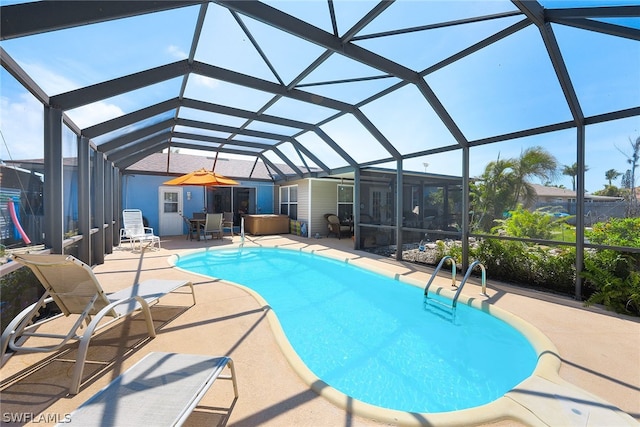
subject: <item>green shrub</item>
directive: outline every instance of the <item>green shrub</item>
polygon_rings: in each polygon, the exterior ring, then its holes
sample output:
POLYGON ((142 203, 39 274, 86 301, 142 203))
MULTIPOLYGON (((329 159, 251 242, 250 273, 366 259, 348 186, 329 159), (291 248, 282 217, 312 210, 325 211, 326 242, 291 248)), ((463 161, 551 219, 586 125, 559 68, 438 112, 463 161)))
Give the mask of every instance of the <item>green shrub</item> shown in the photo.
POLYGON ((540 208, 533 212, 525 210, 520 204, 516 210, 510 211, 505 219, 495 220, 498 225, 491 229, 494 234, 501 234, 513 237, 537 239, 556 240, 563 240, 575 241, 575 236, 574 227, 567 225, 567 220, 574 217, 566 216, 556 216, 557 213, 547 208, 540 208))
POLYGON ((535 246, 530 249, 529 255, 533 258, 532 267, 534 274, 532 278, 532 284, 540 288, 553 292, 560 293, 566 295, 574 295, 576 274, 575 262, 576 256, 575 248, 571 247, 560 247, 552 248, 541 246, 535 246))
MULTIPOLYGON (((619 313, 635 315, 640 315, 640 254, 605 249, 596 251, 587 251, 585 255, 585 267, 581 276, 585 278, 585 285, 589 287, 589 296, 585 304, 602 304, 609 309, 619 313)), ((640 218, 612 218, 605 222, 595 224, 592 230, 588 230, 584 233, 592 243, 613 246, 619 246, 640 247, 640 218)))
MULTIPOLYGON (((470 262, 477 259, 486 267, 487 277, 496 280, 501 280, 523 286, 571 296, 575 294, 576 268, 576 249, 572 247, 551 247, 519 241, 488 239, 479 240, 477 245, 470 247, 470 262)), ((580 276, 584 278, 582 290, 586 305, 603 304, 607 309, 626 314, 640 316, 640 254, 610 250, 586 250, 584 260, 585 266, 580 276)), ((628 218, 624 219, 612 219, 604 223, 595 224, 592 231, 585 232, 591 242, 604 245, 640 247, 640 218, 628 218)), ((502 230, 510 232, 518 228, 523 234, 536 234, 540 224, 558 224, 557 220, 536 222, 539 214, 533 216, 517 210, 512 218, 504 221, 502 230), (509 220, 516 218, 511 224, 516 228, 509 228, 509 220)), ((448 245, 441 241, 437 241, 437 262, 446 255, 452 256, 460 265, 462 257, 461 245, 448 245)))
POLYGON ((439 263, 442 258, 447 255, 448 255, 448 250, 443 240, 437 240, 436 243, 436 263, 439 263))
POLYGON ((640 217, 635 218, 612 218, 605 222, 594 224, 591 230, 586 230, 585 235, 591 243, 614 246, 640 247, 640 217))
POLYGON ((586 301, 585 305, 602 304, 607 308, 621 314, 640 315, 640 273, 637 267, 638 262, 637 257, 630 254, 608 250, 602 250, 595 252, 591 252, 585 258, 585 268, 582 273, 586 283, 592 286, 595 290, 586 301))
POLYGON ((533 212, 526 210, 520 205, 516 210, 510 211, 507 219, 495 220, 499 225, 491 230, 495 233, 502 232, 509 236, 527 238, 550 239, 551 235, 551 224, 555 221, 555 217, 538 212, 533 212))
POLYGON ((479 243, 476 257, 485 267, 490 277, 500 280, 506 280, 513 282, 525 284, 530 283, 530 260, 527 254, 527 246, 523 242, 509 241, 501 241, 493 239, 484 239, 479 243))
MULTIPOLYGON (((501 280, 536 289, 541 288, 551 292, 573 295, 575 287, 575 248, 550 248, 517 241, 505 241, 493 239, 483 239, 475 248, 471 248, 469 256, 471 260, 479 260, 485 267, 488 276, 496 280, 501 280)), ((450 255, 461 263, 461 247, 452 245, 448 250, 443 252, 441 256, 450 255)))

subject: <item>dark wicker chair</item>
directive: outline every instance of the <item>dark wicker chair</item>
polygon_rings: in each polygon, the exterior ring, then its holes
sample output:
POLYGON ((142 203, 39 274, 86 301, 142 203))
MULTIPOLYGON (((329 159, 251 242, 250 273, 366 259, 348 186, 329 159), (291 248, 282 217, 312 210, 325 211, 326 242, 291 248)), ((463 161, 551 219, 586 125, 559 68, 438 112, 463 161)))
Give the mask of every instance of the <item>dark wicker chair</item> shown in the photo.
POLYGON ((328 228, 328 232, 327 237, 332 234, 335 234, 340 240, 342 233, 351 234, 351 226, 347 224, 345 225, 340 222, 339 218, 335 215, 331 214, 326 217, 328 222, 327 226, 328 228))

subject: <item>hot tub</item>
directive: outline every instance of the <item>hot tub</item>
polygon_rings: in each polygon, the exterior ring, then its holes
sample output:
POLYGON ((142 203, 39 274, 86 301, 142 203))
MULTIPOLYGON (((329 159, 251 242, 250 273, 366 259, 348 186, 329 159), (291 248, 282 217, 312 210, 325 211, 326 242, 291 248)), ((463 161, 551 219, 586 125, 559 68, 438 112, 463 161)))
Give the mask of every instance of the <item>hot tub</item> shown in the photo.
POLYGON ((244 215, 245 223, 245 231, 253 235, 289 234, 289 218, 287 215, 265 214, 244 215))

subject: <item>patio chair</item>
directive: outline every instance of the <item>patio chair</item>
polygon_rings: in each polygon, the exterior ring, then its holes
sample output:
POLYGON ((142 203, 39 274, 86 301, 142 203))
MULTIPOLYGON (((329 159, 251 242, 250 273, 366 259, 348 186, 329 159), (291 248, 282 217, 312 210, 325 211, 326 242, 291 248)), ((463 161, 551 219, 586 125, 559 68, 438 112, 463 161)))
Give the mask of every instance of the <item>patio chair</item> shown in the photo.
POLYGON ((200 228, 199 223, 192 221, 181 213, 179 213, 183 220, 187 226, 188 232, 186 240, 193 240, 194 237, 197 237, 200 232, 200 228))
POLYGON ((233 212, 223 212, 223 216, 222 225, 223 229, 227 229, 227 227, 230 231, 230 235, 233 236, 234 216, 233 212))
POLYGON ((223 213, 207 213, 204 227, 202 231, 202 236, 205 241, 208 233, 213 237, 214 233, 218 238, 222 238, 223 231, 222 227, 223 213))
POLYGON ((143 220, 142 211, 138 209, 125 209, 123 212, 123 227, 121 231, 121 237, 129 241, 130 242, 132 251, 134 251, 137 244, 141 252, 143 248, 143 243, 148 244, 144 247, 149 247, 154 250, 160 250, 160 238, 154 234, 153 228, 145 226, 143 220))
POLYGON ((5 329, 0 339, 0 367, 5 363, 7 349, 17 352, 52 352, 60 349, 72 340, 78 340, 79 344, 70 389, 70 394, 77 394, 79 389, 90 340, 96 332, 122 317, 141 310, 145 318, 149 337, 153 339, 156 335, 149 306, 157 303, 160 298, 185 286, 189 286, 194 306, 196 302, 192 282, 184 280, 169 280, 151 279, 111 294, 106 294, 89 266, 70 255, 57 255, 15 254, 12 259, 30 268, 45 289, 43 296, 37 302, 26 308, 11 321, 5 329), (66 335, 38 332, 40 326, 64 315, 68 317, 74 314, 77 318, 66 335), (55 302, 61 311, 59 315, 38 321, 39 311, 51 302, 55 302), (78 329, 86 322, 85 332, 80 335, 78 329))
POLYGON ((345 225, 341 224, 340 220, 337 216, 332 214, 327 216, 326 218, 328 222, 327 226, 328 230, 327 238, 330 234, 334 234, 340 239, 343 232, 347 233, 351 233, 351 226, 348 224, 345 225))

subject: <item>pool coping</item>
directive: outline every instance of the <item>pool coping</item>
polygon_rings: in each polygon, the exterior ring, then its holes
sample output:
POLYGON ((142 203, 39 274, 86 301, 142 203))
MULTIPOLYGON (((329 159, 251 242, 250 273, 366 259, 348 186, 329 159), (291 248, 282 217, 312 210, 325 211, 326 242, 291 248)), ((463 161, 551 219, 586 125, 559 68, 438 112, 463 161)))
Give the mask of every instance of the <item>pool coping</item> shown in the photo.
MULTIPOLYGON (((418 426, 428 425, 449 426, 466 426, 493 423, 505 420, 514 420, 531 426, 566 425, 593 425, 639 425, 632 417, 606 401, 566 381, 559 376, 561 361, 557 348, 540 330, 512 313, 483 301, 479 298, 461 294, 458 302, 486 312, 508 323, 525 335, 538 355, 538 362, 533 374, 497 400, 480 406, 451 412, 428 413, 408 412, 384 408, 369 404, 350 397, 327 384, 310 370, 299 357, 289 342, 275 313, 261 295, 244 285, 225 280, 223 281, 243 290, 253 297, 263 307, 278 346, 292 368, 305 384, 321 396, 335 405, 355 415, 395 425, 418 426)), ((370 258, 363 262, 351 254, 337 250, 317 250, 312 247, 282 247, 278 245, 266 245, 267 247, 308 253, 348 263, 423 289, 423 283, 372 264, 370 258)), ((175 264, 177 259, 195 253, 232 248, 211 247, 172 255, 168 258, 169 265, 180 270, 175 264)), ((445 295, 453 291, 434 284, 433 292, 445 295)), ((259 246, 245 245, 250 248, 259 246)))

